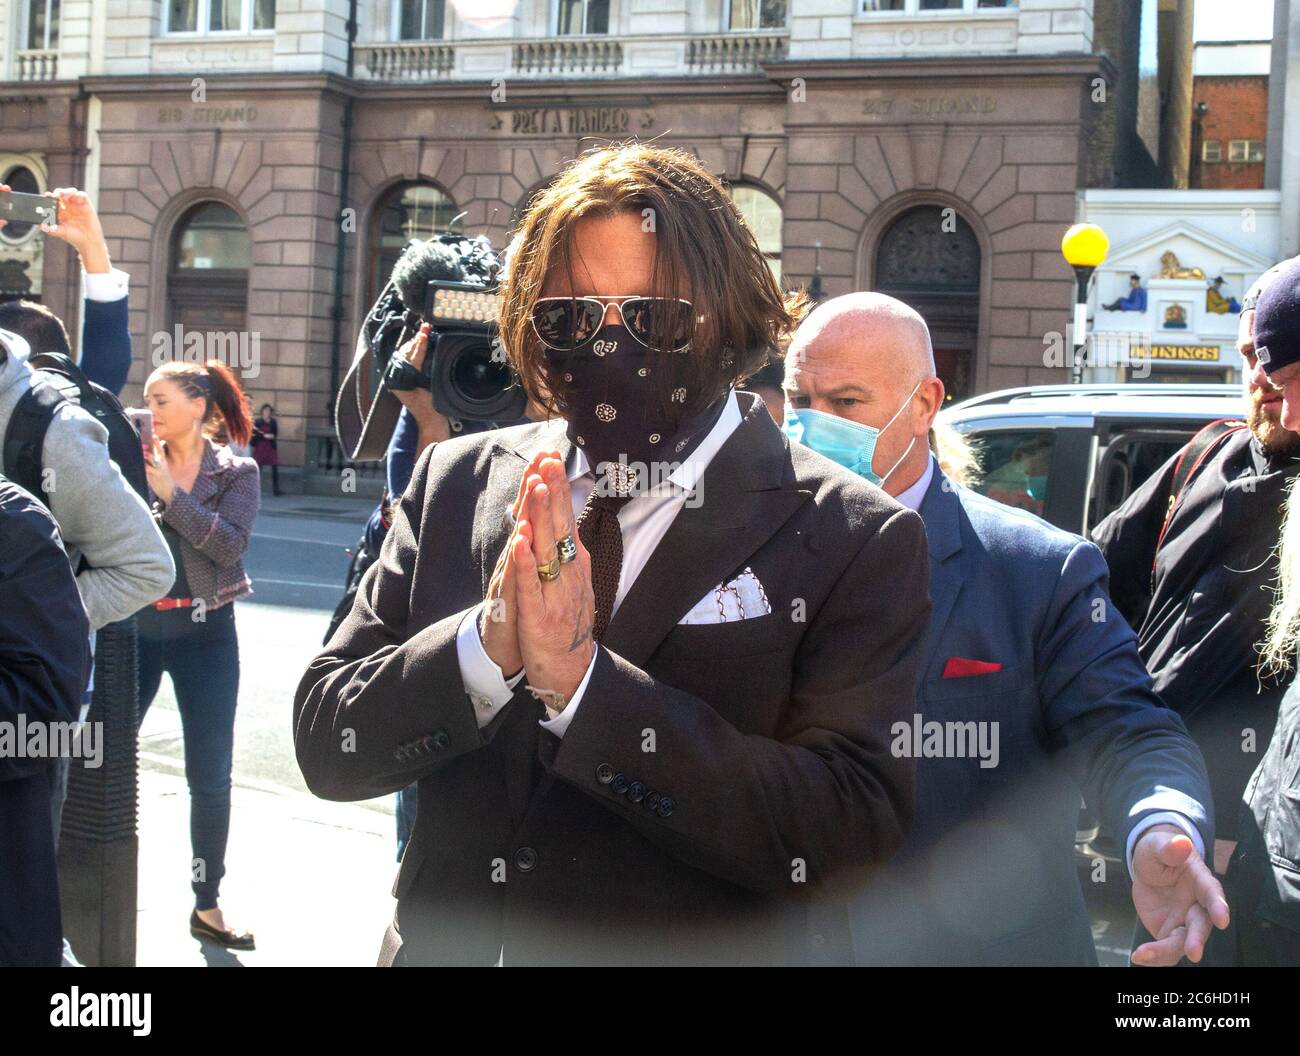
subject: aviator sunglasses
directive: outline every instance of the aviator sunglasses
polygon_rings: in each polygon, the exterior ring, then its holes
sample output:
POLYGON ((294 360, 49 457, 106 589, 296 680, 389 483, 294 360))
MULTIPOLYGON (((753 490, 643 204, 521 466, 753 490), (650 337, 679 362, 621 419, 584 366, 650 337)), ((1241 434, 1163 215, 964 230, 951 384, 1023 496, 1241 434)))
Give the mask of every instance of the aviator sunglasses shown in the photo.
POLYGON ((647 348, 655 348, 650 339, 657 333, 667 336, 667 351, 680 352, 689 345, 695 321, 691 302, 683 299, 632 295, 621 295, 612 297, 544 297, 535 302, 531 314, 532 327, 539 341, 549 350, 565 353, 573 351, 590 340, 601 326, 609 304, 617 305, 623 324, 632 337, 647 348))

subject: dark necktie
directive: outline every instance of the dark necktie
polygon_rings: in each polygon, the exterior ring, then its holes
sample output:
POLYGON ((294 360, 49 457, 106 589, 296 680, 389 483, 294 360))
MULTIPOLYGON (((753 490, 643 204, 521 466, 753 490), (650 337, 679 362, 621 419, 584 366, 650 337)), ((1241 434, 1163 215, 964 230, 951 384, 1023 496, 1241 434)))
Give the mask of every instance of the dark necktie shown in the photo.
POLYGON ((595 606, 594 640, 601 640, 608 626, 620 579, 623 555, 623 541, 617 513, 632 497, 599 496, 599 488, 594 488, 577 520, 578 536, 591 555, 591 569, 595 606))

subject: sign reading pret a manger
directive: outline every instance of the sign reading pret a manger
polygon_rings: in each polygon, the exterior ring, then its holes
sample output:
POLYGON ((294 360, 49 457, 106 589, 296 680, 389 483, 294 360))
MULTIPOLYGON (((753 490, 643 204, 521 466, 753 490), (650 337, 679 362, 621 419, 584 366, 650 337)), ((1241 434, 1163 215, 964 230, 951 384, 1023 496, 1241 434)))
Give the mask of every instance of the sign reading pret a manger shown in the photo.
MULTIPOLYGON (((517 109, 508 111, 510 133, 522 135, 582 134, 610 134, 625 133, 632 130, 632 119, 629 109, 616 107, 576 107, 572 108, 551 108, 517 109)), ((499 124, 493 123, 493 129, 505 124, 499 112, 493 116, 499 124)))

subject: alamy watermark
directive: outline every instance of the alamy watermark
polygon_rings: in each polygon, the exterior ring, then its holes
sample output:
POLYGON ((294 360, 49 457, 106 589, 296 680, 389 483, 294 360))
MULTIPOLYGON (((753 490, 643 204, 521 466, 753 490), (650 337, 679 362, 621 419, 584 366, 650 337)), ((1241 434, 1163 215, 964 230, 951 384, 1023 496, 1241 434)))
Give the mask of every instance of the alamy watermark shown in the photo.
POLYGON ((151 337, 152 361, 155 368, 170 362, 187 362, 202 366, 209 360, 217 360, 244 379, 254 379, 259 376, 261 363, 260 332, 250 331, 186 330, 179 322, 169 331, 157 331, 151 337))
POLYGON ((65 757, 83 759, 86 769, 98 769, 103 763, 103 722, 80 723, 75 721, 28 721, 27 715, 20 713, 15 721, 0 721, 0 759, 50 759, 65 757))

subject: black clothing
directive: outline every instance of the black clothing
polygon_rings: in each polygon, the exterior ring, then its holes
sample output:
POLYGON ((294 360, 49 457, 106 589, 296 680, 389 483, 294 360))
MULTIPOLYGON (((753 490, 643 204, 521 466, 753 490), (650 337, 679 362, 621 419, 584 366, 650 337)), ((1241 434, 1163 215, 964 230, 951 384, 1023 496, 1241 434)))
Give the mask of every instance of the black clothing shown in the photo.
POLYGON ((1291 479, 1300 469, 1300 460, 1288 455, 1268 455, 1246 428, 1225 438, 1187 484, 1157 554, 1156 545, 1166 513, 1177 454, 1092 532, 1109 565, 1111 596, 1126 619, 1138 630, 1139 649, 1162 699, 1182 716, 1205 756, 1214 792, 1217 838, 1235 840, 1241 795, 1268 742, 1285 685, 1256 677, 1257 645, 1262 639, 1273 597, 1282 506, 1291 479))

